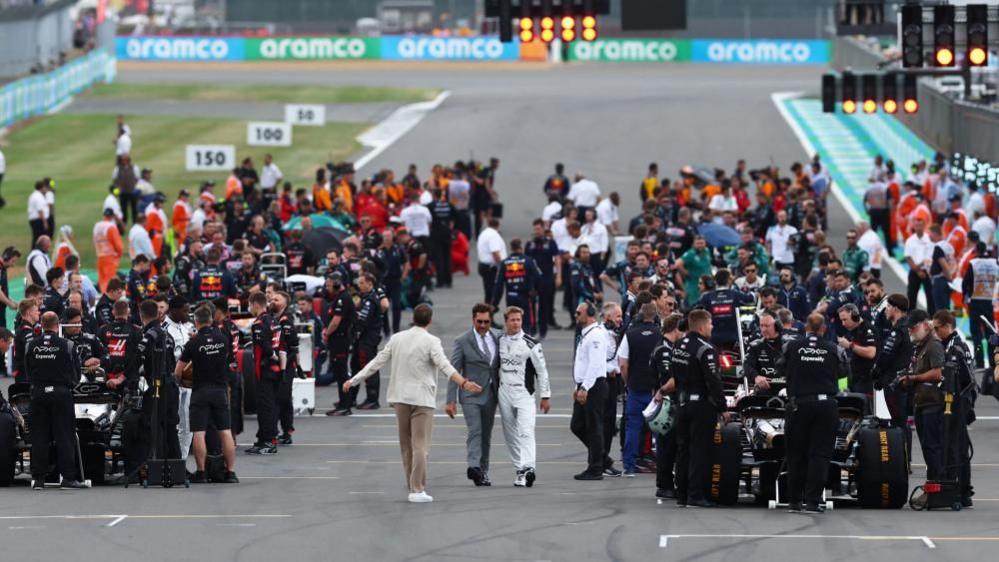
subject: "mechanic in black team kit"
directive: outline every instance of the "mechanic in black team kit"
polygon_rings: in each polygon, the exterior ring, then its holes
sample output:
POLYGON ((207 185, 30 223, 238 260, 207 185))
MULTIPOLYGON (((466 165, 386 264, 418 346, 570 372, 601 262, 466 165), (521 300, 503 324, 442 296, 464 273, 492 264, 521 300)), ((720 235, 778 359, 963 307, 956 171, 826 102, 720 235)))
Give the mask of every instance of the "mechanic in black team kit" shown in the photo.
POLYGON ((670 366, 679 396, 679 411, 676 423, 677 448, 676 493, 678 506, 715 507, 714 502, 708 500, 710 468, 710 452, 714 430, 720 413, 725 420, 729 419, 719 373, 717 352, 710 342, 713 327, 711 314, 704 310, 693 310, 688 315, 689 332, 673 349, 670 366))
POLYGON ((41 316, 42 334, 32 339, 26 346, 24 364, 27 380, 31 386, 30 423, 32 438, 31 460, 32 488, 38 490, 43 489, 49 466, 48 458, 50 443, 55 442, 58 470, 62 477, 62 489, 79 489, 85 486, 77 480, 78 472, 75 461, 74 410, 72 389, 80 380, 81 368, 72 343, 59 335, 59 317, 53 312, 47 312, 41 316))
POLYGON ((535 294, 540 283, 541 273, 532 258, 524 256, 522 240, 514 238, 510 243, 510 255, 498 265, 491 305, 498 307, 505 294, 507 307, 516 307, 524 311, 523 324, 523 332, 534 336, 537 318, 533 304, 535 294))
POLYGON ((786 424, 789 512, 823 513, 822 494, 829 472, 829 465, 833 450, 839 417, 835 396, 838 391, 838 378, 849 377, 849 361, 838 347, 825 337, 826 326, 823 314, 813 313, 807 317, 805 338, 786 345, 784 352, 783 374, 787 381, 788 406, 786 424))
POLYGON ((193 314, 197 332, 185 346, 175 369, 175 376, 179 380, 188 363, 193 364, 192 393, 190 407, 190 428, 193 434, 193 447, 197 470, 191 483, 206 483, 205 465, 207 453, 205 434, 210 419, 218 431, 226 466, 224 483, 239 483, 234 471, 235 461, 235 444, 230 429, 230 410, 227 392, 227 374, 231 351, 227 337, 218 329, 213 326, 214 314, 210 306, 200 306, 193 314))

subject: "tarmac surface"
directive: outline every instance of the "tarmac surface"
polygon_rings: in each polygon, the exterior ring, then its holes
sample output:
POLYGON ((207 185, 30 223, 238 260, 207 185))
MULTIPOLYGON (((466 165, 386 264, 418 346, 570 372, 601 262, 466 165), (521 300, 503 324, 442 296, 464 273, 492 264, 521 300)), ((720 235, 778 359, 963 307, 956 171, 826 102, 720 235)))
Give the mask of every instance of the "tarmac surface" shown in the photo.
MULTIPOLYGON (((754 560, 788 558, 871 560, 979 559, 999 537, 995 515, 999 498, 999 451, 994 443, 999 410, 991 398, 983 399, 971 437, 977 446, 973 471, 976 511, 932 513, 869 511, 845 505, 821 516, 794 515, 750 506, 684 510, 654 500, 654 476, 577 483, 571 476, 584 468, 586 451, 568 430, 572 385, 570 366, 572 333, 564 330, 550 333, 543 345, 552 379, 552 413, 537 417, 538 481, 533 489, 515 488, 501 429, 494 428, 492 488, 475 488, 465 477, 464 423, 437 411, 427 491, 436 498, 433 504, 407 504, 393 416, 388 407, 335 420, 321 415, 296 419, 295 444, 268 458, 240 456, 236 465, 241 485, 201 485, 186 489, 104 488, 77 492, 0 490, 0 535, 5 559, 168 560, 510 560, 754 560)), ((604 192, 621 192, 623 221, 637 212, 639 179, 652 160, 671 178, 684 163, 731 167, 740 156, 756 168, 772 161, 784 168, 807 157, 769 99, 772 91, 816 91, 820 69, 719 66, 566 66, 545 71, 498 66, 495 72, 450 70, 438 67, 352 69, 340 66, 335 73, 289 65, 262 75, 251 67, 173 67, 134 66, 121 70, 123 81, 218 81, 254 83, 389 84, 445 88, 452 96, 414 128, 367 165, 362 174, 384 166, 400 170, 413 161, 425 175, 432 163, 495 156, 502 160, 496 183, 506 212, 502 230, 507 239, 525 235, 544 203, 541 186, 556 160, 564 162, 569 173, 582 171, 599 182, 604 192)), ((454 338, 470 327, 470 308, 483 294, 473 266, 472 277, 456 277, 454 289, 434 291, 435 319, 432 329, 449 351, 454 338)), ((833 202, 830 239, 841 241, 850 218, 833 202)), ((335 400, 334 389, 318 391, 318 414, 335 400)), ((248 444, 257 425, 251 417, 240 442, 248 444)), ((923 467, 917 464, 909 486, 918 484, 923 467)), ((567 324, 568 314, 560 311, 558 321, 567 324)))

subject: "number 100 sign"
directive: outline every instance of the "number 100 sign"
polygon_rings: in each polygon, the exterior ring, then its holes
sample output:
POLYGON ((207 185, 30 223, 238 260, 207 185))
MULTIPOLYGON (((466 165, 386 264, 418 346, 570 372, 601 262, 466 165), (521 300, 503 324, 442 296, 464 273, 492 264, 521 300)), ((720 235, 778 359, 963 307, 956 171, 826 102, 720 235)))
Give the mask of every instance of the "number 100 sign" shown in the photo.
POLYGON ((235 167, 236 161, 235 149, 234 145, 187 145, 185 153, 185 163, 187 171, 228 171, 235 167))
POLYGON ((292 146, 292 128, 290 124, 279 122, 250 122, 247 126, 247 144, 251 146, 292 146))

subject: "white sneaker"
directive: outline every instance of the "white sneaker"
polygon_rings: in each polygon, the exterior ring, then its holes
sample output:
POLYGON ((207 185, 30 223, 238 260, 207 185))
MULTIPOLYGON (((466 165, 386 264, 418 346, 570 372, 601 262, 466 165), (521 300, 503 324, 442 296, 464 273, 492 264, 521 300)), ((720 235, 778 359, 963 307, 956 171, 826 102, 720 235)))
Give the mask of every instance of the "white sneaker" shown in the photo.
POLYGON ((518 472, 514 484, 515 487, 527 487, 526 475, 522 472, 518 472))
POLYGON ((424 491, 416 493, 410 493, 408 496, 408 501, 411 503, 428 503, 433 502, 433 497, 429 495, 424 491))

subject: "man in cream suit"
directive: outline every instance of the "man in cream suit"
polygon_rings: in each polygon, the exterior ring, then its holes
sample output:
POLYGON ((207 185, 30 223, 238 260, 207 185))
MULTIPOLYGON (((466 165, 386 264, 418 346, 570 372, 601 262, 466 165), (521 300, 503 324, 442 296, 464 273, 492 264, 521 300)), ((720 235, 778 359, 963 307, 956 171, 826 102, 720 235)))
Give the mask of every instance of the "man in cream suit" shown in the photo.
POLYGON ((489 304, 475 304, 472 311, 473 327, 456 339, 450 359, 453 367, 482 388, 482 392, 475 394, 459 390, 457 383, 449 382, 448 386, 446 412, 453 419, 457 412, 457 402, 461 402, 464 419, 467 427, 467 477, 478 486, 491 486, 488 474, 491 437, 497 405, 497 397, 499 358, 497 336, 490 329, 492 312, 489 304))
POLYGON ((376 356, 359 372, 343 384, 344 393, 349 392, 350 388, 361 383, 391 361, 387 399, 395 411, 398 423, 403 468, 409 489, 408 500, 413 503, 425 503, 434 501, 425 491, 427 466, 436 399, 438 373, 443 373, 463 391, 477 394, 483 390, 480 386, 459 374, 447 359, 439 339, 428 332, 434 312, 428 304, 420 304, 413 310, 413 328, 396 333, 376 356))

